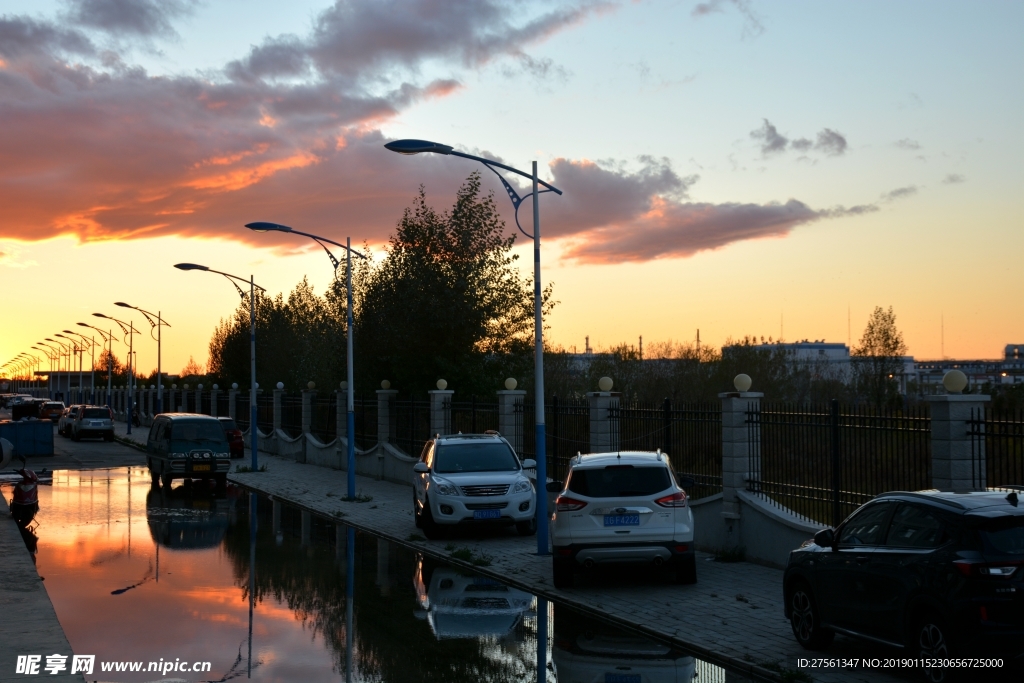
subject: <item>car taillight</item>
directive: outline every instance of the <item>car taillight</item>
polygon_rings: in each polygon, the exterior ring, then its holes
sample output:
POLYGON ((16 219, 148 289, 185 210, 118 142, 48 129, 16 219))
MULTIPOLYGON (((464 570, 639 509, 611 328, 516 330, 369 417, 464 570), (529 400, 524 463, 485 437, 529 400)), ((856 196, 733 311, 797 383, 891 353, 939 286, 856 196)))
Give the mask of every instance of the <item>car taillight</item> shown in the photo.
POLYGON ((970 578, 1003 578, 1010 579, 1018 569, 1020 565, 1019 563, 1002 563, 992 564, 974 560, 956 560, 953 563, 963 576, 970 578))
POLYGON ((575 511, 581 509, 587 505, 587 502, 565 496, 558 496, 555 502, 556 510, 564 512, 567 511, 575 511))
POLYGON ((687 497, 685 491, 680 491, 658 499, 654 502, 664 507, 685 507, 687 503, 687 497))

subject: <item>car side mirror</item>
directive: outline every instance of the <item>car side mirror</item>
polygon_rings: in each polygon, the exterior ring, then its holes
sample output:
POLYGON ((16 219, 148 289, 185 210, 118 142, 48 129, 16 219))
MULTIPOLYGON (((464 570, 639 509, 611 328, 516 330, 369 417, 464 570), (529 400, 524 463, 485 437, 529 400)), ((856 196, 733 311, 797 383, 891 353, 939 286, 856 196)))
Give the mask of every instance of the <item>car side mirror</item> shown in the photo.
POLYGON ((695 487, 695 481, 692 477, 686 476, 677 477, 677 482, 681 488, 685 489, 689 489, 695 487))
POLYGON ((417 473, 429 473, 429 468, 425 463, 421 462, 416 462, 413 467, 413 471, 417 473))
POLYGON ((546 483, 546 491, 552 493, 559 493, 563 490, 564 482, 560 481, 552 481, 546 483))
POLYGON ((538 466, 534 459, 525 459, 522 463, 522 469, 534 469, 538 466))
POLYGON ((835 535, 832 528, 827 528, 821 530, 814 535, 814 543, 820 547, 826 547, 830 548, 834 546, 835 542, 835 535))

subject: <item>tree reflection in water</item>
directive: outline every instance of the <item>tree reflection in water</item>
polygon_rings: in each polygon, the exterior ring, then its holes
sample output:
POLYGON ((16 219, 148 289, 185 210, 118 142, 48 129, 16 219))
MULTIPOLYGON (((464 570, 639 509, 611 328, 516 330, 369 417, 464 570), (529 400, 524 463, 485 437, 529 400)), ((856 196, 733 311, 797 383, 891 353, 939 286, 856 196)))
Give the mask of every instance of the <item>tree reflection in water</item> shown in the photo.
MULTIPOLYGON (((509 630, 503 634, 492 618, 476 637, 447 637, 445 632, 435 633, 430 619, 424 619, 423 592, 429 592, 433 573, 439 569, 458 577, 463 574, 366 533, 355 533, 353 664, 359 678, 390 683, 419 683, 426 680, 478 683, 482 681, 497 683, 536 681, 537 653, 536 644, 537 624, 532 601, 527 603, 520 616, 510 620, 504 611, 496 622, 507 621, 509 630)), ((256 603, 255 620, 259 621, 259 604, 269 596, 287 605, 314 637, 320 637, 331 650, 334 672, 344 674, 346 667, 346 527, 287 506, 280 506, 280 541, 275 536, 273 502, 260 495, 257 514, 255 593, 256 603)), ((249 600, 249 514, 238 507, 239 519, 226 530, 223 547, 231 560, 234 582, 249 600)), ((463 577, 472 584, 474 575, 463 577)))

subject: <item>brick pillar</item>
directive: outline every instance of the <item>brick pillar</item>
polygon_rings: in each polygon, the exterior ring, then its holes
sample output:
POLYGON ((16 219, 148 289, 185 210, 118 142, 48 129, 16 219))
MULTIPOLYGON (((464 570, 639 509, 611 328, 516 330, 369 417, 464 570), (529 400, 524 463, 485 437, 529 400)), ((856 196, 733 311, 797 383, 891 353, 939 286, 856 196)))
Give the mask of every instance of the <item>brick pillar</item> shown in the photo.
POLYGON ((284 393, 284 389, 275 388, 273 391, 273 428, 272 435, 276 435, 277 431, 281 429, 282 419, 282 398, 284 393))
POLYGON ((228 416, 235 421, 237 418, 237 399, 238 393, 237 385, 233 385, 231 389, 228 390, 228 416))
POLYGON ((203 396, 203 385, 198 383, 195 393, 195 412, 199 414, 203 414, 202 394, 203 396))
POLYGON ((378 404, 377 429, 379 443, 389 443, 393 434, 392 423, 393 403, 398 393, 398 390, 388 389, 376 390, 378 404))
POLYGON ((498 403, 498 430, 509 442, 521 457, 523 448, 523 417, 521 413, 517 418, 515 411, 516 403, 525 402, 526 390, 500 390, 496 392, 498 403))
MULTIPOLYGON (((429 423, 430 427, 429 437, 432 438, 437 434, 445 435, 451 432, 451 402, 454 390, 428 390, 430 405, 429 423)), ((415 458, 419 453, 409 453, 415 458)))
POLYGON ((335 390, 336 400, 336 433, 339 438, 339 449, 341 449, 340 440, 349 438, 347 431, 347 389, 335 390))
POLYGON ((750 427, 747 423, 747 411, 759 409, 763 393, 759 392, 742 392, 736 391, 718 394, 722 404, 722 464, 723 498, 722 514, 727 532, 727 538, 722 548, 733 548, 741 546, 739 529, 740 509, 737 491, 745 489, 747 478, 752 475, 759 476, 760 468, 759 437, 754 443, 755 452, 751 453, 751 440, 750 427))
POLYGON ((315 389, 307 389, 302 391, 301 396, 301 428, 303 434, 309 434, 311 430, 312 416, 312 402, 316 395, 315 389))
POLYGON ((619 450, 619 439, 618 418, 609 416, 609 409, 618 409, 621 394, 617 392, 596 391, 587 393, 589 408, 590 434, 590 452, 595 453, 615 452, 619 450))
POLYGON ((975 447, 979 451, 975 454, 976 462, 972 457, 972 447, 969 421, 974 410, 975 418, 984 418, 985 405, 990 399, 988 395, 966 394, 951 394, 924 397, 931 405, 932 484, 934 488, 947 491, 964 491, 984 489, 986 485, 985 440, 979 438, 975 447))

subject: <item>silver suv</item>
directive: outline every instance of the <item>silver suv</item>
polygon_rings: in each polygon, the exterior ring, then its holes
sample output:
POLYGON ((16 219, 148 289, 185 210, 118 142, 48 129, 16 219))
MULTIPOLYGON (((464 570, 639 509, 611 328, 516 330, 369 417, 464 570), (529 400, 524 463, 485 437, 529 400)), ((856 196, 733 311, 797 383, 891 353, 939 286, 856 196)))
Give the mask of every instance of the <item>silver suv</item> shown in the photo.
POLYGON ((534 484, 524 470, 535 468, 537 464, 529 458, 521 463, 513 448, 504 438, 495 432, 483 434, 464 434, 440 436, 427 442, 419 460, 414 466, 413 483, 414 491, 413 508, 416 524, 428 538, 438 538, 442 532, 442 526, 451 527, 458 525, 514 525, 520 535, 536 534, 536 493, 534 484))
MULTIPOLYGON (((571 460, 568 478, 555 502, 555 513, 550 524, 553 550, 553 583, 558 588, 571 587, 576 572, 603 563, 644 563, 674 569, 677 583, 695 583, 694 524, 686 493, 676 480, 667 457, 659 452, 627 452, 579 455, 571 460)), ((554 489, 562 489, 563 482, 553 482, 548 485, 554 489)))
POLYGON ((113 416, 109 407, 85 405, 80 407, 74 418, 70 423, 69 429, 72 439, 77 441, 84 437, 101 437, 107 441, 112 441, 114 437, 113 416))

